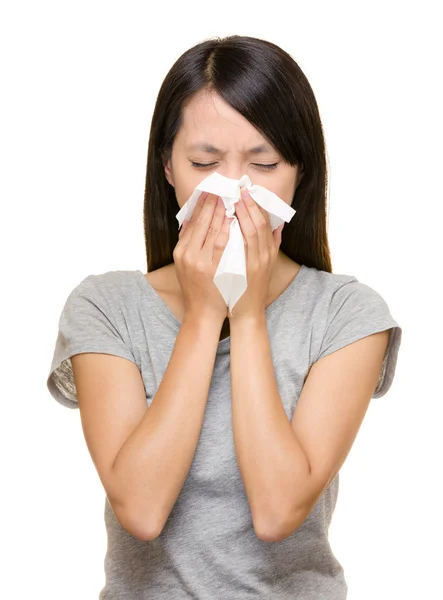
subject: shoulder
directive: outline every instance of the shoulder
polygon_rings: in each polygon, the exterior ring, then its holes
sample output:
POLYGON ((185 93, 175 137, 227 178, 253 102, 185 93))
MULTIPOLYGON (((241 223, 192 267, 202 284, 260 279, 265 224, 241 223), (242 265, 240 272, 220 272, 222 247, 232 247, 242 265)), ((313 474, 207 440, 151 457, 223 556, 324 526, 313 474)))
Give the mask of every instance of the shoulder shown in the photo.
POLYGON ((315 306, 316 333, 322 341, 322 352, 328 349, 340 347, 341 343, 345 340, 349 343, 369 334, 389 328, 396 328, 396 335, 401 336, 401 329, 391 314, 388 304, 379 292, 369 285, 358 280, 354 275, 330 273, 316 270, 312 273, 313 287, 312 293, 316 295, 315 306))
POLYGON ((159 293, 163 293, 166 295, 181 295, 181 289, 175 271, 175 267, 174 263, 171 263, 143 275, 149 282, 152 288, 159 293))
POLYGON ((311 321, 313 336, 317 341, 322 340, 324 344, 331 338, 345 337, 348 330, 350 337, 358 337, 358 333, 364 333, 398 325, 391 315, 389 307, 381 293, 369 285, 358 280, 356 276, 349 274, 324 272, 310 267, 307 272, 307 285, 303 286, 302 310, 311 321))
POLYGON ((390 330, 389 338, 378 383, 373 397, 383 396, 389 388, 394 376, 396 362, 402 336, 402 329, 398 322, 393 318, 388 305, 383 297, 376 289, 360 281, 353 275, 329 273, 310 269, 313 293, 317 295, 317 299, 312 301, 315 305, 312 343, 314 362, 364 337, 383 331, 390 330))
POLYGON ((309 272, 309 284, 318 291, 323 290, 331 295, 337 289, 349 283, 358 282, 357 278, 353 275, 349 274, 333 273, 317 269, 313 267, 306 267, 309 272))
POLYGON ((332 273, 319 270, 315 268, 308 268, 309 276, 309 284, 306 288, 308 293, 315 297, 318 304, 329 307, 332 305, 338 305, 347 299, 356 302, 385 302, 379 292, 372 287, 358 280, 356 276, 350 274, 338 273, 332 273))
POLYGON ((75 323, 79 319, 85 323, 89 320, 95 319, 112 321, 118 328, 126 327, 127 322, 137 320, 139 313, 140 299, 142 291, 143 276, 140 272, 132 271, 119 271, 115 270, 97 274, 90 274, 85 277, 71 289, 64 304, 60 319, 75 323))
POLYGON ((111 301, 116 301, 120 298, 131 296, 129 292, 133 291, 138 277, 142 277, 141 273, 134 270, 114 270, 96 274, 89 274, 77 284, 75 286, 70 293, 69 297, 76 297, 85 296, 91 298, 96 298, 103 297, 111 301))

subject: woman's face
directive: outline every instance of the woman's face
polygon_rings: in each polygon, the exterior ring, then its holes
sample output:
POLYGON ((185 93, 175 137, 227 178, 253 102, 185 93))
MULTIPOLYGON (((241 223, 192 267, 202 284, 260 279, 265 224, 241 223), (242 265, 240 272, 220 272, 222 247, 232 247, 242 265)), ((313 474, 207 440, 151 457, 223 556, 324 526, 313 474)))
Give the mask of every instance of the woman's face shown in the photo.
POLYGON ((263 186, 276 194, 287 203, 291 204, 296 189, 297 179, 300 175, 298 166, 293 167, 284 162, 281 156, 255 128, 255 127, 215 92, 200 91, 184 110, 183 123, 175 138, 172 151, 172 159, 164 164, 166 177, 169 183, 174 186, 178 204, 180 209, 191 195, 196 186, 207 176, 216 171, 229 178, 239 180, 244 173, 249 176, 251 183, 263 186), (272 169, 265 167, 276 164, 272 169))

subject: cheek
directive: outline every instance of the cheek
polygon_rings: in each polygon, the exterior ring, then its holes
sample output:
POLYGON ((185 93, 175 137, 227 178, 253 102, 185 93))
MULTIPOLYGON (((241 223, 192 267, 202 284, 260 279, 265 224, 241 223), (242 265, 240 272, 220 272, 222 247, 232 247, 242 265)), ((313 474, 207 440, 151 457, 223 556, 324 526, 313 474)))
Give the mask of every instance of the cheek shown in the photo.
POLYGON ((295 190, 295 186, 291 186, 293 187, 289 189, 286 188, 284 191, 282 196, 279 196, 289 205, 291 205, 293 200, 295 190))
POLYGON ((270 183, 267 187, 264 183, 263 185, 269 189, 285 202, 290 205, 292 203, 293 195, 293 187, 292 182, 277 181, 271 187, 270 183))
POLYGON ((191 195, 193 191, 198 184, 201 179, 197 178, 191 173, 185 169, 179 167, 177 164, 174 170, 174 189, 177 202, 180 208, 184 205, 191 195))
POLYGON ((188 201, 194 190, 204 177, 189 177, 189 174, 186 178, 182 178, 176 182, 175 188, 175 192, 177 201, 180 208, 188 201))
POLYGON ((279 172, 278 168, 275 173, 263 175, 263 176, 258 175, 251 176, 251 181, 266 188, 274 193, 286 203, 291 205, 295 190, 295 174, 292 168, 287 170, 282 168, 279 172))
POLYGON ((278 182, 276 182, 276 188, 275 193, 284 201, 288 204, 291 205, 294 196, 296 185, 295 174, 293 172, 282 175, 278 182))
POLYGON ((189 170, 185 173, 182 173, 182 175, 176 182, 176 195, 179 206, 182 207, 189 199, 195 189, 212 171, 204 172, 198 172, 195 170, 189 170))

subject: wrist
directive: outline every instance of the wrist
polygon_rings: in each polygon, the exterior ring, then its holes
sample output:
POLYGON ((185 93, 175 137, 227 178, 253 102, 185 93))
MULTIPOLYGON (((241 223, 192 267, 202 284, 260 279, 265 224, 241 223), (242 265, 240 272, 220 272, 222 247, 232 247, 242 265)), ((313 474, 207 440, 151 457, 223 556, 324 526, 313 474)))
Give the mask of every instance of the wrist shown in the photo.
MULTIPOLYGON (((266 323, 266 315, 264 310, 259 313, 254 313, 238 314, 228 315, 231 329, 234 327, 239 328, 239 327, 243 328, 256 327, 261 324, 266 323)), ((234 309, 235 312, 235 306, 234 309)))
POLYGON ((183 319, 183 323, 190 323, 199 327, 206 329, 214 329, 220 332, 222 326, 225 318, 226 317, 220 314, 196 312, 190 311, 185 311, 183 319))

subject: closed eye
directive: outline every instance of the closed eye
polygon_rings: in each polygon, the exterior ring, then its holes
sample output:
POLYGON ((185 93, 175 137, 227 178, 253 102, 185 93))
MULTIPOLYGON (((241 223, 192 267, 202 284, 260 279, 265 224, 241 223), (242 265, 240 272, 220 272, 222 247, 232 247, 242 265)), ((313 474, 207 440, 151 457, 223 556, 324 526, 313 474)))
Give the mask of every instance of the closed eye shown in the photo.
MULTIPOLYGON (((276 168, 278 164, 278 161, 277 163, 269 164, 266 165, 262 164, 256 164, 252 163, 257 167, 266 170, 271 170, 276 168)), ((215 165, 217 163, 204 164, 191 161, 191 165, 196 168, 202 168, 211 167, 215 165)))

